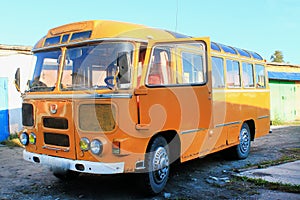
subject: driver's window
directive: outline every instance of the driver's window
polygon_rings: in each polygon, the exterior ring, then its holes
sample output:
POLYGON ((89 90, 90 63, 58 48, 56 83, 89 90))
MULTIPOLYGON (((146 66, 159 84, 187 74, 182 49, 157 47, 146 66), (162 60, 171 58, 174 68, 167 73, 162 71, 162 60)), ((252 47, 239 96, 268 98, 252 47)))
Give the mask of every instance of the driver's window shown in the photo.
POLYGON ((114 79, 116 79, 117 87, 124 89, 131 87, 131 73, 133 50, 133 45, 128 42, 104 42, 98 44, 67 49, 65 65, 62 76, 61 84, 61 88, 65 90, 96 89, 114 88, 114 79))

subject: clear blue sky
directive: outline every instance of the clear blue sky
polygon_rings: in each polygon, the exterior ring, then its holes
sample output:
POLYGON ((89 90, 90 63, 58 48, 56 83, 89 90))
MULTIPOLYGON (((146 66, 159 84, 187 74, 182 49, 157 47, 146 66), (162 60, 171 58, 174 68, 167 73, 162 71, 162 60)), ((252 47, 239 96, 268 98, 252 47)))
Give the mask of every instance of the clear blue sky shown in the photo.
POLYGON ((33 0, 11 0, 1 2, 0 23, 1 28, 0 35, 0 44, 29 45, 33 46, 40 38, 46 34, 48 29, 68 23, 73 22, 94 19, 106 19, 136 23, 154 27, 167 29, 189 35, 194 36, 209 36, 214 41, 258 52, 266 59, 270 61, 270 56, 277 50, 283 51, 284 61, 300 65, 300 0, 253 0, 249 1, 243 0, 155 0, 148 1, 126 0, 54 0, 49 1, 33 0), (177 30, 176 27, 176 12, 177 14, 177 30), (178 3, 178 13, 177 10, 177 1, 178 3))

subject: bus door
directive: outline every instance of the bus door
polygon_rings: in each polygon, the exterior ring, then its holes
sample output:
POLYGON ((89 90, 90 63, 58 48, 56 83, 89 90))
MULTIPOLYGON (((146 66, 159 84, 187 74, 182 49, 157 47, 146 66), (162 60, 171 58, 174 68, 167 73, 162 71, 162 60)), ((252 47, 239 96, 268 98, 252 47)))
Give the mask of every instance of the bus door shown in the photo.
POLYGON ((139 121, 135 129, 143 131, 149 136, 162 131, 177 131, 181 140, 181 160, 183 161, 191 159, 198 156, 203 152, 209 151, 203 142, 206 138, 210 126, 211 112, 211 88, 208 77, 208 59, 207 44, 210 44, 208 38, 196 39, 191 38, 189 39, 180 39, 169 41, 158 41, 149 43, 146 54, 145 65, 143 72, 144 76, 142 78, 140 87, 135 91, 139 104, 139 121))

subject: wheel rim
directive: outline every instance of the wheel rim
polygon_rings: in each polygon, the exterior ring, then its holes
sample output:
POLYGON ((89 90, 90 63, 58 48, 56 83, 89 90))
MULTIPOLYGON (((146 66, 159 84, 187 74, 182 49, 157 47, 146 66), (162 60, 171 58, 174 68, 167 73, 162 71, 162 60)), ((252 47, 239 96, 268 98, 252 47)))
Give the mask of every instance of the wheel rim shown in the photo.
POLYGON ((153 159, 153 176, 156 183, 161 183, 165 180, 168 175, 169 171, 169 161, 168 154, 165 148, 161 147, 160 147, 154 152, 153 159))
POLYGON ((240 149, 242 153, 246 153, 249 149, 250 143, 250 136, 246 128, 244 128, 241 130, 240 139, 240 149))

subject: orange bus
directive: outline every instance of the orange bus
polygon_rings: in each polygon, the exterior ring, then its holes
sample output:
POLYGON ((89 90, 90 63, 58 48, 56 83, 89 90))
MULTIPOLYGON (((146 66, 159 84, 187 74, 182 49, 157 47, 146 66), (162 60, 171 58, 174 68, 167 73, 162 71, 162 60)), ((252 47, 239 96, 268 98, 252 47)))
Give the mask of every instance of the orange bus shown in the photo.
MULTIPOLYGON (((258 53, 211 42, 208 37, 194 38, 169 31, 133 24, 111 21, 94 20, 69 24, 51 29, 34 47, 35 68, 27 90, 23 95, 22 116, 24 129, 19 136, 21 142, 25 147, 23 154, 24 160, 49 166, 56 177, 64 179, 83 173, 101 174, 138 173, 143 177, 143 184, 149 193, 155 194, 161 192, 167 183, 171 164, 176 161, 183 162, 225 149, 227 154, 238 159, 244 159, 249 155, 251 141, 269 132, 270 109, 268 80, 265 68, 265 62, 258 53)), ((18 76, 15 83, 18 87, 18 76)))

